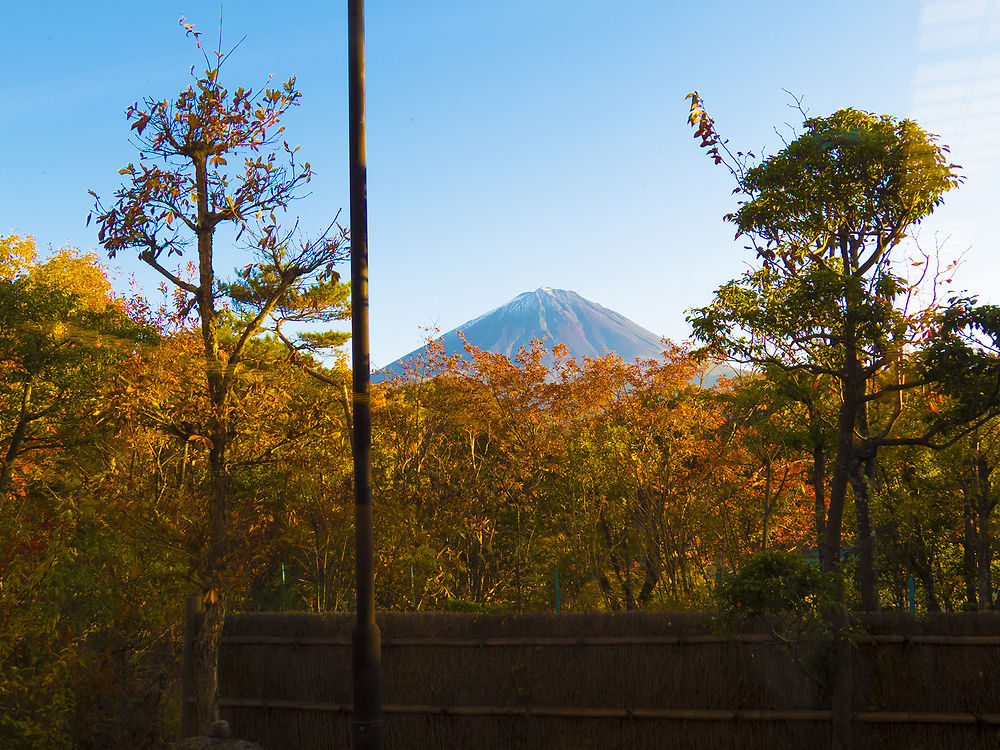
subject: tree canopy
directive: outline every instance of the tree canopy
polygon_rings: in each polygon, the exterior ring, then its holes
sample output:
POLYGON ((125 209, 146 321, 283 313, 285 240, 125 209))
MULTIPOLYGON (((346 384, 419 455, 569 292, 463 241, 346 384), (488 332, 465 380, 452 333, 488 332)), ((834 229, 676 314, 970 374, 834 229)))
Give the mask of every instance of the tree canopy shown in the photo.
MULTIPOLYGON (((837 425, 823 559, 829 567, 839 565, 844 505, 849 484, 853 492, 860 539, 863 595, 866 608, 877 608, 875 557, 868 504, 877 451, 886 444, 927 440, 962 421, 942 417, 905 438, 897 435, 904 393, 924 387, 934 378, 918 355, 952 312, 936 303, 932 258, 900 254, 900 241, 962 181, 946 147, 912 121, 847 109, 805 120, 802 135, 756 166, 748 166, 751 155, 733 154, 718 133, 699 96, 692 93, 690 123, 716 163, 726 164, 738 182, 739 208, 725 217, 750 242, 760 264, 716 291, 714 302, 689 314, 695 337, 714 355, 765 368, 832 378, 839 396, 830 419, 837 425), (915 268, 922 272, 911 279, 906 272, 915 268)), ((939 374, 946 370, 962 381, 958 360, 973 358, 993 373, 997 364, 953 335, 934 349, 939 374)), ((990 403, 981 397, 969 417, 981 416, 990 403)))

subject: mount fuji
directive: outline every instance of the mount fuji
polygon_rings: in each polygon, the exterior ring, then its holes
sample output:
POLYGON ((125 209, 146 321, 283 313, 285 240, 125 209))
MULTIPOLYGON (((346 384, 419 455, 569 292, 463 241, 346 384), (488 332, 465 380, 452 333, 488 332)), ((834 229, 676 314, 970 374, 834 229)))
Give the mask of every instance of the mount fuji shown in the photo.
MULTIPOLYGON (((506 303, 447 332, 439 339, 449 355, 463 352, 462 333, 468 343, 480 349, 500 353, 513 358, 521 347, 530 347, 532 339, 542 339, 547 349, 563 342, 572 358, 599 357, 613 351, 626 360, 659 358, 665 350, 660 337, 620 314, 582 297, 576 292, 543 287, 531 292, 525 292, 506 303)), ((427 351, 425 346, 408 354, 374 373, 372 379, 377 382, 402 373, 406 362, 420 358, 427 351)))

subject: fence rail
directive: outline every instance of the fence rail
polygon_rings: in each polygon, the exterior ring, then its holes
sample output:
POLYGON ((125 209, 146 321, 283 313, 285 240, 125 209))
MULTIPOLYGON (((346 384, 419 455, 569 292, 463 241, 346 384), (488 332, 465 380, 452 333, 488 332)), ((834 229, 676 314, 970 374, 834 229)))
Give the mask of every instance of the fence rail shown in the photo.
MULTIPOLYGON (((832 720, 832 710, 807 710, 793 711, 771 710, 705 710, 683 709, 620 708, 543 707, 535 706, 450 706, 385 704, 382 711, 387 714, 474 716, 547 717, 593 719, 639 719, 705 721, 781 721, 828 722, 832 720)), ((975 714, 970 713, 914 712, 857 712, 855 716, 858 722, 874 724, 951 724, 1000 726, 1000 713, 975 714)), ((354 710, 351 704, 245 698, 225 698, 219 700, 220 707, 248 708, 347 714, 354 710)))
MULTIPOLYGON (((691 636, 592 637, 570 638, 390 638, 382 640, 382 648, 403 647, 443 647, 466 648, 497 647, 559 647, 637 645, 700 645, 730 643, 753 644, 773 643, 775 638, 766 634, 737 634, 729 636, 695 635, 691 636)), ((1000 646, 1000 636, 865 635, 854 638, 855 644, 890 645, 1000 646)), ((221 643, 227 645, 351 646, 350 636, 326 637, 244 636, 229 636, 221 638, 221 643)))

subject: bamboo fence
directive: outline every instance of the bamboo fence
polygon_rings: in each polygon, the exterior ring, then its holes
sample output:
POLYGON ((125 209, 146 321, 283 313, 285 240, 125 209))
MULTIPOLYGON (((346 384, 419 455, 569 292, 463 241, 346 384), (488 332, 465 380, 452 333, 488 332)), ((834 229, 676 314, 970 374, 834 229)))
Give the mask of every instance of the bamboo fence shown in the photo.
MULTIPOLYGON (((722 635, 714 631, 710 615, 664 612, 616 614, 538 614, 514 616, 427 613, 381 615, 385 746, 400 750, 430 747, 606 748, 657 747, 684 748, 829 748, 832 717, 831 693, 822 676, 829 666, 829 650, 817 643, 803 643, 796 654, 776 640, 763 622, 759 631, 722 635)), ((864 618, 854 644, 852 714, 858 748, 983 748, 1000 746, 1000 615, 963 614, 930 618, 883 615, 864 618)), ((220 662, 220 708, 237 736, 260 743, 269 750, 350 747, 350 638, 353 616, 259 613, 231 617, 223 638, 220 662)))

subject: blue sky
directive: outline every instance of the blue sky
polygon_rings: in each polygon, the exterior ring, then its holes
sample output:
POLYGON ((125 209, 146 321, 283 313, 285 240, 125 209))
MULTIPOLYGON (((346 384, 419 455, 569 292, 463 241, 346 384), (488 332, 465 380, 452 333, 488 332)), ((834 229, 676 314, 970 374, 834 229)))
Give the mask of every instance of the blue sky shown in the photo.
MULTIPOLYGON (((688 337, 684 310, 709 303, 714 288, 739 275, 752 259, 720 217, 732 208, 731 179, 699 150, 685 121, 688 91, 700 90, 720 130, 738 149, 772 152, 799 118, 783 88, 799 95, 811 115, 825 115, 847 106, 914 119, 950 145, 968 180, 919 232, 926 250, 943 242, 943 258, 965 257, 956 284, 997 303, 1000 258, 993 228, 1000 178, 1000 0, 841 0, 827 3, 723 1, 710 6, 655 1, 527 0, 367 1, 368 137, 372 362, 380 367, 422 344, 422 326, 447 330, 540 285, 570 289, 676 341, 688 337)), ((0 135, 6 149, 0 191, 0 231, 34 235, 39 245, 97 247, 96 229, 83 226, 92 205, 88 188, 108 199, 119 184, 118 169, 136 158, 123 110, 143 97, 170 98, 183 88, 201 57, 176 23, 182 14, 214 41, 218 31, 219 3, 191 0, 176 3, 34 1, 5 9, 6 43, 0 54, 0 135)), ((286 119, 286 134, 318 172, 310 194, 291 208, 306 230, 321 230, 348 201, 346 110, 346 3, 228 1, 223 10, 223 47, 245 39, 222 70, 228 85, 260 86, 270 73, 297 77, 303 105, 286 119)), ((113 263, 124 290, 132 273, 150 294, 159 280, 134 259, 120 255, 113 263)), ((221 274, 241 264, 238 255, 222 253, 216 267, 221 274)))

